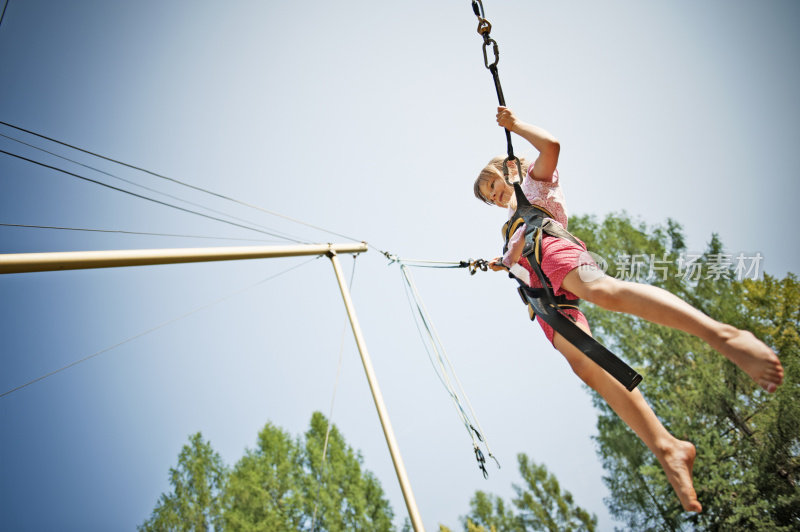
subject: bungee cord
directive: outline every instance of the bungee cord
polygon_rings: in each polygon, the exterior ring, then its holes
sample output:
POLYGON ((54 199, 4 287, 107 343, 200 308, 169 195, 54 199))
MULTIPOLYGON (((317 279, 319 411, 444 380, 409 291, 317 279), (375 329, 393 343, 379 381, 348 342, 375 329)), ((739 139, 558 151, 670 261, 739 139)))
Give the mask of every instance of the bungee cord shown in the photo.
POLYGON ((401 263, 400 268, 405 282, 406 292, 419 333, 426 351, 436 374, 453 402, 459 416, 472 441, 474 453, 480 469, 484 477, 488 479, 488 472, 485 466, 485 458, 481 449, 480 442, 484 445, 487 453, 495 462, 499 469, 500 463, 493 454, 476 414, 442 342, 431 320, 409 270, 406 264, 401 263), (467 405, 468 413, 462 404, 461 397, 467 405))
POLYGON ((251 285, 241 288, 222 297, 209 302, 181 315, 166 321, 114 344, 34 379, 6 391, 0 394, 0 399, 24 388, 76 366, 114 349, 186 318, 201 311, 209 308, 248 290, 252 289, 267 282, 292 271, 320 258, 322 256, 316 256, 263 279, 251 285))
MULTIPOLYGON (((505 100, 499 77, 498 67, 499 57, 499 48, 497 43, 490 35, 492 25, 485 16, 482 0, 472 0, 472 5, 473 11, 478 20, 477 33, 483 37, 483 49, 484 65, 491 73, 496 91, 499 105, 506 107, 505 100), (491 46, 493 56, 493 60, 490 64, 488 50, 491 46)), ((505 182, 512 185, 509 169, 509 161, 515 161, 517 170, 522 168, 520 160, 514 154, 510 130, 504 129, 507 145, 507 156, 502 165, 505 182)), ((523 176, 519 174, 520 180, 523 176)))
POLYGON ((440 261, 421 259, 401 259, 396 255, 389 252, 381 252, 389 261, 389 265, 396 263, 412 267, 425 268, 441 268, 445 269, 452 268, 468 268, 471 275, 473 275, 479 271, 488 271, 488 262, 484 259, 471 259, 456 261, 440 261))

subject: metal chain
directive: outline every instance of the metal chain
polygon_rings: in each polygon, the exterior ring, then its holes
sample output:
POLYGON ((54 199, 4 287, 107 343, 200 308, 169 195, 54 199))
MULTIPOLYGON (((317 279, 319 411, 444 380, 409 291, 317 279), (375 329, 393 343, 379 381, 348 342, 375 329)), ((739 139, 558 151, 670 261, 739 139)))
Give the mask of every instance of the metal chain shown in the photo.
MULTIPOLYGON (((472 5, 473 11, 478 20, 477 33, 483 37, 483 54, 485 67, 491 72, 499 102, 501 106, 505 107, 506 105, 498 73, 499 49, 497 42, 492 38, 490 34, 492 26, 485 16, 482 0, 472 0, 472 5), (490 47, 493 55, 493 62, 489 62, 489 51, 490 47)), ((519 158, 514 155, 510 131, 506 128, 505 133, 507 144, 507 157, 502 164, 504 179, 510 185, 514 184, 510 180, 509 161, 515 161, 520 184, 522 179, 522 166, 519 158)))

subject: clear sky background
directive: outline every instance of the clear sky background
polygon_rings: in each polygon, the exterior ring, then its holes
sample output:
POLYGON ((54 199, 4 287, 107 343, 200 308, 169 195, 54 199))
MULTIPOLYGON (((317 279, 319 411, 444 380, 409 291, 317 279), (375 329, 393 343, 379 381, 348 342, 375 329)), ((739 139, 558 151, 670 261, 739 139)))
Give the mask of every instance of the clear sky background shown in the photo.
MULTIPOLYGON (((0 120, 14 124, 338 232, 407 258, 454 260, 498 255, 504 211, 482 205, 472 197, 472 180, 487 159, 506 150, 504 136, 494 121, 496 98, 469 1, 122 2, 10 0, 0 30, 0 120)), ((622 211, 653 225, 672 217, 684 226, 690 251, 701 252, 715 231, 732 254, 763 254, 765 271, 778 276, 800 270, 797 242, 799 183, 800 5, 793 1, 547 2, 486 0, 486 13, 500 47, 500 72, 507 102, 521 117, 553 132, 562 142, 560 174, 571 213, 602 215, 622 211)), ((7 530, 130 530, 148 518, 189 435, 199 430, 232 466, 268 420, 296 435, 306 430, 313 410, 329 413, 345 316, 329 260, 322 258, 0 399, 0 528, 7 530)), ((580 505, 599 515, 600 530, 613 530, 594 442, 595 416, 589 395, 525 313, 511 281, 501 274, 468 275, 464 270, 414 270, 418 287, 502 467, 484 480, 475 466, 472 446, 426 356, 404 295, 399 268, 373 250, 357 259, 353 298, 425 525, 456 527, 478 488, 509 498, 518 476, 514 456, 521 451, 546 464, 580 505)), ((0 394, 307 260, 275 260, 10 275, 0 277, 0 394)), ((170 209, 0 154, 0 223, 183 234, 286 241, 170 209)), ((406 512, 360 362, 348 330, 333 420, 382 482, 400 522, 406 512)), ((59 231, 0 227, 0 253, 252 244, 256 242, 59 231)), ((214 198, 0 127, 0 132, 116 175, 308 242, 345 240, 214 198)), ((1 137, 0 148, 166 201, 176 201, 1 137)), ((518 138, 517 153, 531 152, 518 138)))

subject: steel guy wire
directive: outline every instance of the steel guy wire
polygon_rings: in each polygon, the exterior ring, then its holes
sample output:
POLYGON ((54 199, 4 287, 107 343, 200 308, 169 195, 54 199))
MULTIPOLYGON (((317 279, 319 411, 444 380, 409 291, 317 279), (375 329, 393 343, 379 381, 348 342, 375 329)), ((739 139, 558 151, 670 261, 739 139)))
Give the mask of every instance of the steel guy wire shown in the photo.
POLYGON ((0 223, 0 227, 25 228, 74 231, 124 234, 129 235, 143 235, 148 236, 171 237, 189 238, 219 240, 244 241, 270 243, 283 242, 283 239, 279 240, 272 240, 245 238, 226 237, 220 236, 196 235, 178 234, 119 230, 101 229, 78 228, 55 226, 34 225, 20 224, 0 223))
POLYGON ((278 217, 318 230, 353 241, 361 241, 361 240, 329 230, 319 226, 269 210, 253 204, 239 200, 230 196, 219 193, 161 174, 148 170, 144 168, 93 152, 39 133, 2 121, 0 121, 0 124, 70 148, 132 169, 140 171, 159 178, 173 182, 182 186, 214 196, 229 201, 278 217))
MULTIPOLYGON (((280 232, 252 221, 241 218, 182 198, 138 183, 101 169, 81 162, 10 136, 0 133, 0 137, 2 137, 50 155, 83 167, 143 189, 190 205, 246 223, 279 234, 280 232)), ((297 237, 283 233, 281 237, 289 240, 300 241, 297 237)))
POLYGON ((224 223, 249 230, 292 241, 296 243, 307 243, 294 239, 285 237, 271 232, 230 221, 186 208, 146 196, 93 179, 47 164, 0 149, 1 153, 53 170, 69 175, 88 182, 92 183, 136 197, 162 205, 224 223))

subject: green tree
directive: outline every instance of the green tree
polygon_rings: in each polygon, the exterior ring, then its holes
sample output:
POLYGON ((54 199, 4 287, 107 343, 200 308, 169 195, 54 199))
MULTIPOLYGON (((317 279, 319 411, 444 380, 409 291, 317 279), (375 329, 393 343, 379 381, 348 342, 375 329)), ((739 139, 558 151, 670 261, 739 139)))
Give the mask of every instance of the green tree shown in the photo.
POLYGON ((293 438, 283 430, 269 423, 259 432, 256 449, 246 451, 230 472, 224 465, 219 456, 199 434, 193 435, 180 453, 178 466, 169 472, 174 492, 162 495, 151 516, 139 529, 143 531, 198 531, 215 530, 256 531, 273 530, 324 531, 367 530, 379 532, 393 530, 393 512, 379 482, 372 473, 364 469, 362 456, 347 444, 335 425, 331 425, 324 463, 321 455, 329 423, 322 414, 313 413, 309 429, 302 438, 293 438))
POLYGON ((304 475, 300 445, 281 429, 268 422, 258 435, 257 449, 247 450, 231 472, 225 496, 224 522, 227 529, 246 531, 277 530, 299 530, 306 520, 304 494, 302 488, 304 475))
POLYGON ((305 473, 306 514, 310 514, 315 519, 316 529, 334 532, 351 530, 392 531, 393 512, 378 481, 371 472, 363 470, 363 458, 348 445, 335 425, 331 425, 325 452, 325 461, 322 460, 328 424, 326 418, 316 411, 312 416, 309 430, 305 434, 303 453, 303 469, 305 473))
POLYGON ((348 445, 335 425, 331 425, 324 463, 322 457, 328 422, 322 414, 315 412, 312 416, 310 427, 303 438, 293 439, 282 430, 268 423, 260 433, 257 449, 248 451, 232 470, 226 491, 224 516, 226 528, 239 531, 286 530, 342 531, 353 530, 392 531, 393 512, 378 481, 371 472, 364 470, 362 457, 348 445))
POLYGON ((800 287, 793 273, 780 281, 765 274, 763 280, 737 280, 730 255, 726 254, 719 238, 714 234, 705 252, 697 257, 687 254, 681 227, 671 219, 662 227, 635 223, 623 214, 607 216, 601 223, 591 217, 572 218, 569 228, 594 251, 608 260, 608 275, 642 281, 664 287, 716 319, 753 332, 779 353, 785 372, 785 382, 773 396, 762 391, 743 372, 695 337, 622 314, 608 312, 588 304, 583 306, 596 337, 645 375, 640 388, 666 427, 679 438, 693 440, 699 452, 695 465, 695 486, 705 510, 700 514, 685 514, 654 457, 596 393, 593 399, 598 410, 598 452, 608 476, 604 479, 612 494, 607 502, 611 513, 634 530, 796 530, 800 528, 800 489, 797 484, 800 467, 800 388, 797 384, 800 373, 800 287))
POLYGON ((144 531, 196 531, 219 530, 221 525, 221 496, 225 486, 226 469, 220 457, 211 447, 210 443, 203 441, 201 433, 197 433, 189 437, 189 443, 183 447, 179 455, 177 468, 170 468, 170 483, 174 491, 168 494, 162 494, 151 516, 138 530, 144 531))
POLYGON ((580 531, 595 531, 597 524, 597 518, 575 504, 571 493, 562 489, 556 477, 543 465, 537 464, 523 453, 517 455, 519 469, 524 485, 512 485, 516 495, 509 506, 501 497, 480 491, 476 492, 470 502, 470 512, 464 519, 464 530, 468 532, 517 532, 546 530, 553 532, 580 531))

